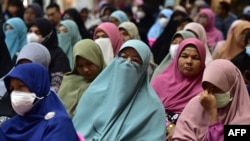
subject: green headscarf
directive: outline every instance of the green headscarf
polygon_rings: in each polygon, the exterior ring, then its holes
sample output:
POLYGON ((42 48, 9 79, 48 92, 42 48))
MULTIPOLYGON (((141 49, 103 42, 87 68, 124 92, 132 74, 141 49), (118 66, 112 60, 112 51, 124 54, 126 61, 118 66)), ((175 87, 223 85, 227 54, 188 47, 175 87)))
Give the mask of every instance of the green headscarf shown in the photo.
POLYGON ((71 117, 73 117, 75 109, 79 100, 83 94, 84 92, 88 87, 91 82, 89 82, 82 76, 78 73, 76 65, 76 57, 79 56, 84 58, 88 60, 97 66, 98 66, 100 72, 104 69, 106 65, 104 61, 102 53, 99 46, 92 40, 88 39, 86 39, 80 41, 76 43, 73 49, 74 61, 74 67, 72 71, 64 75, 62 83, 58 92, 58 94, 62 101, 67 111, 71 117))
POLYGON ((73 47, 75 44, 77 42, 81 40, 81 36, 79 32, 78 28, 75 22, 71 20, 64 20, 60 22, 60 26, 61 25, 65 26, 68 31, 67 33, 59 33, 57 34, 58 38, 59 47, 64 51, 68 58, 70 63, 70 66, 72 69, 73 65, 73 55, 72 50, 73 52, 73 47))
MULTIPOLYGON (((168 67, 168 66, 172 61, 172 59, 170 53, 168 53, 162 61, 157 67, 154 71, 153 76, 152 74, 151 80, 152 80, 159 74, 168 67)), ((172 40, 173 41, 176 36, 179 35, 184 39, 191 38, 196 38, 195 34, 192 33, 192 32, 184 30, 183 30, 176 32, 173 37, 172 40)))
POLYGON ((131 47, 137 51, 143 61, 143 65, 137 65, 117 56, 107 67, 94 81, 81 98, 77 106, 75 115, 73 118, 73 122, 77 132, 81 133, 87 140, 112 141, 122 140, 131 141, 137 141, 141 140, 146 141, 161 141, 165 140, 165 112, 159 98, 151 87, 149 83, 147 70, 150 59, 150 49, 146 44, 139 40, 129 40, 123 44, 119 52, 125 48, 131 47))

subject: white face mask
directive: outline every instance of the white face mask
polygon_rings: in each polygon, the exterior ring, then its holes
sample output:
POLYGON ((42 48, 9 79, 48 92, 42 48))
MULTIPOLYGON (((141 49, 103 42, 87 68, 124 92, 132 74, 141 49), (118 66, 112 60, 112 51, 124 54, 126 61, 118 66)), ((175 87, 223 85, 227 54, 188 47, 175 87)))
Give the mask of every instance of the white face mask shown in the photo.
POLYGON ((29 43, 33 42, 40 43, 41 38, 40 40, 40 38, 37 34, 33 33, 28 33, 27 36, 27 42, 29 43))
POLYGON ((135 15, 137 13, 138 7, 137 6, 133 6, 132 9, 132 11, 135 15))
POLYGON ((137 12, 137 16, 140 20, 141 19, 145 17, 145 13, 141 11, 139 11, 137 12))
POLYGON ((14 110, 18 115, 23 115, 28 112, 32 109, 34 100, 35 100, 36 96, 34 93, 24 92, 16 91, 12 91, 11 96, 11 103, 14 110))
POLYGON ((159 25, 160 23, 161 27, 166 27, 169 21, 167 18, 160 18, 159 21, 159 25))
POLYGON ((223 94, 214 94, 217 104, 217 108, 222 108, 226 106, 227 104, 228 106, 228 103, 232 101, 232 98, 230 96, 230 91, 227 92, 223 94))
POLYGON ((104 59, 106 63, 107 64, 108 64, 112 61, 114 57, 114 53, 111 42, 109 38, 99 38, 94 41, 99 45, 99 46, 102 51, 104 59))
POLYGON ((170 47, 169 52, 171 56, 171 57, 173 60, 176 55, 179 45, 180 44, 171 44, 170 47))

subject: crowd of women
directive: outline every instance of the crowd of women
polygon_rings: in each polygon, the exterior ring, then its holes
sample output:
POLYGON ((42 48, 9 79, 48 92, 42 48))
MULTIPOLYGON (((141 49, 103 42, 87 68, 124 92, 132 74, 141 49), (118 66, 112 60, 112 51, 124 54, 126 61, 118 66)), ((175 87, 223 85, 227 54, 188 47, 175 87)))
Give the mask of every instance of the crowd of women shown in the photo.
POLYGON ((230 3, 222 1, 218 3, 217 11, 213 11, 208 3, 202 0, 196 0, 191 7, 167 1, 157 14, 152 13, 149 5, 141 0, 134 0, 120 8, 114 6, 104 1, 100 2, 97 16, 92 14, 85 6, 80 9, 70 8, 61 13, 60 8, 55 2, 46 7, 45 15, 39 4, 33 3, 24 8, 21 0, 9 0, 7 8, 2 17, 0 44, 0 141, 26 140, 24 141, 85 141, 116 141, 120 140, 129 141, 143 140, 148 141, 181 141, 185 140, 200 141, 224 141, 224 126, 229 124, 242 125, 250 125, 250 102, 248 89, 250 85, 250 6, 246 6, 242 15, 235 15, 230 12, 230 3))

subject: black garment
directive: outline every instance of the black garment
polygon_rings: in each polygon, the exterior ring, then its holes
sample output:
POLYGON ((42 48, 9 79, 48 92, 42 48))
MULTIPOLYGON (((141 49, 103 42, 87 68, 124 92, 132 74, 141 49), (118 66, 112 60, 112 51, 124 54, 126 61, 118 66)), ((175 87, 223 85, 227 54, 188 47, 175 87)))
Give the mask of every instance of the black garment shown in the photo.
POLYGON ((147 35, 148 32, 152 25, 154 24, 155 20, 153 13, 150 7, 147 3, 145 3, 139 6, 140 7, 141 7, 145 13, 145 17, 141 19, 140 20, 137 25, 138 27, 139 32, 140 32, 147 35))
POLYGON ((88 30, 86 28, 83 21, 82 20, 79 12, 74 8, 70 8, 66 10, 65 9, 63 16, 62 14, 63 20, 67 19, 71 19, 77 24, 78 28, 79 31, 82 38, 83 39, 92 39, 92 37, 88 30))
POLYGON ((153 54, 155 63, 158 64, 162 63, 161 62, 168 53, 169 51, 169 46, 170 48, 172 38, 175 33, 176 33, 178 24, 181 19, 188 17, 189 16, 185 13, 181 11, 175 11, 172 15, 168 24, 165 28, 163 32, 161 34, 157 39, 153 45, 151 50, 153 54))
POLYGON ((245 51, 246 50, 244 50, 231 60, 231 61, 234 65, 238 67, 239 71, 240 70, 245 81, 245 83, 250 84, 250 56, 247 55, 245 51))
POLYGON ((13 66, 9 52, 5 42, 5 39, 4 34, 2 29, 1 27, 0 34, 0 67, 1 65, 0 72, 0 78, 7 74, 11 69, 13 66))

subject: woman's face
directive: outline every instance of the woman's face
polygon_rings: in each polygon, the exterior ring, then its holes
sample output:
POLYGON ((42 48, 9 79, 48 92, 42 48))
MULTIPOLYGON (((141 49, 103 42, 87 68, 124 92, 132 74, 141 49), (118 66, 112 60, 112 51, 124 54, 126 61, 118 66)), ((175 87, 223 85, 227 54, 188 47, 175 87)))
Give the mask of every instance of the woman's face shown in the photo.
POLYGON ((208 82, 203 82, 203 86, 204 90, 207 90, 209 94, 210 93, 215 94, 216 93, 220 93, 218 94, 222 93, 220 94, 224 93, 225 93, 225 92, 212 84, 208 82))
POLYGON ((33 8, 30 7, 26 9, 23 16, 24 20, 26 24, 31 24, 36 17, 36 16, 35 12, 33 8))
POLYGON ((243 29, 243 33, 242 31, 240 35, 238 38, 239 45, 245 48, 245 37, 248 31, 250 31, 250 29, 245 29, 244 31, 243 29))
POLYGON ((202 15, 199 15, 198 19, 198 23, 199 23, 204 27, 206 27, 208 23, 208 19, 206 15, 204 14, 200 14, 202 15))
POLYGON ((98 31, 96 34, 95 39, 102 38, 108 38, 108 36, 105 32, 101 31, 98 31))
POLYGON ((119 53, 119 57, 120 57, 126 60, 131 62, 132 63, 139 64, 137 65, 142 65, 143 63, 143 62, 140 56, 137 51, 133 48, 129 47, 128 47, 124 49, 119 53))
POLYGON ((76 65, 78 73, 84 77, 87 81, 92 81, 96 78, 100 71, 100 69, 95 64, 84 58, 80 56, 77 56, 76 59, 76 65))
POLYGON ((63 25, 61 25, 58 27, 58 31, 59 35, 61 33, 67 33, 68 32, 67 28, 63 25))
POLYGON ((15 91, 26 92, 30 92, 30 91, 26 85, 19 80, 14 78, 12 78, 10 79, 10 83, 9 90, 11 91, 15 91))
POLYGON ((188 77, 193 77, 200 73, 201 60, 200 56, 197 50, 194 46, 190 45, 187 45, 181 53, 178 60, 178 68, 181 73, 185 76, 188 77))
POLYGON ((128 33, 125 29, 120 28, 119 30, 122 38, 123 40, 123 42, 125 42, 131 39, 130 35, 128 33))
POLYGON ((118 19, 113 17, 111 17, 110 20, 110 22, 114 23, 117 27, 118 27, 120 23, 118 19))
POLYGON ((174 38, 171 43, 172 44, 180 44, 180 43, 183 39, 183 37, 179 35, 178 35, 175 37, 174 38))
POLYGON ((30 27, 30 28, 28 32, 29 33, 34 33, 41 38, 42 38, 42 35, 38 27, 37 26, 34 26, 30 27))

